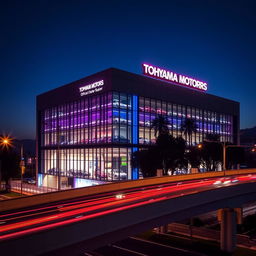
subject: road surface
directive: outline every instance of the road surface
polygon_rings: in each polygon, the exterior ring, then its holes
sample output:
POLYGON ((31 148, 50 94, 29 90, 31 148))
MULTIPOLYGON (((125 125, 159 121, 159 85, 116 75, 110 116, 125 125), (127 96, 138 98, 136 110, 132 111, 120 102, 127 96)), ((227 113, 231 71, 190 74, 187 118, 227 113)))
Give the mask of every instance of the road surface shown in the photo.
POLYGON ((118 242, 111 245, 100 248, 94 251, 92 254, 94 256, 93 253, 100 255, 105 256, 160 256, 158 255, 164 256, 168 256, 172 255, 179 256, 208 256, 204 254, 196 252, 193 252, 189 250, 168 245, 166 245, 151 241, 135 237, 130 237, 126 239, 118 242))

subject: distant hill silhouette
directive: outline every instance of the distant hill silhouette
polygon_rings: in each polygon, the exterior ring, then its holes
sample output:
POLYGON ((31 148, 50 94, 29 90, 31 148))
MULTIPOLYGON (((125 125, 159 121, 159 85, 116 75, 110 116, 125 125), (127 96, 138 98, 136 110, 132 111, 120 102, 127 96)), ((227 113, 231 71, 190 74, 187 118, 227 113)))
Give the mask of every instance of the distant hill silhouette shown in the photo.
POLYGON ((240 143, 243 144, 256 144, 256 126, 252 128, 242 129, 240 131, 240 143))

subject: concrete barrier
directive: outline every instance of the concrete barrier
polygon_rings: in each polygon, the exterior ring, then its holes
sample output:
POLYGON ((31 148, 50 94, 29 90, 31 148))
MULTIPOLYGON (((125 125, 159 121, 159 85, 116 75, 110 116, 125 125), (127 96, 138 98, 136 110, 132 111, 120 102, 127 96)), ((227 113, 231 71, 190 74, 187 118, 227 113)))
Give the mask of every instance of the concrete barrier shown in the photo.
MULTIPOLYGON (((131 188, 139 188, 145 186, 156 185, 160 185, 165 183, 174 182, 178 182, 199 179, 218 177, 224 176, 223 170, 218 172, 209 172, 203 173, 191 174, 172 176, 156 177, 136 180, 130 181, 125 181, 100 185, 89 187, 52 192, 45 194, 41 194, 6 200, 0 202, 0 211, 6 211, 11 210, 43 204, 54 202, 62 200, 66 200, 84 196, 93 195, 101 193, 120 191, 131 188)), ((224 172, 226 176, 232 175, 251 174, 256 173, 256 169, 242 169, 238 170, 228 170, 224 172)))

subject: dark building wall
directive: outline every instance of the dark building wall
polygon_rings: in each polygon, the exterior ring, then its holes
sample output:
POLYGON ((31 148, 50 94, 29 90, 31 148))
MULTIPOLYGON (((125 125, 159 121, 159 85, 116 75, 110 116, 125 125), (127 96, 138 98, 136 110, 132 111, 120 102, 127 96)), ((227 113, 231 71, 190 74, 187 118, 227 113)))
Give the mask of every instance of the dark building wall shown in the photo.
MULTIPOLYGON (((81 99, 79 91, 79 87, 99 80, 104 79, 104 89, 100 93, 113 90, 116 91, 134 94, 141 96, 148 97, 184 105, 193 106, 212 111, 239 116, 239 109, 240 107, 239 102, 234 101, 191 89, 155 79, 140 75, 135 74, 117 69, 111 68, 95 74, 71 83, 42 94, 37 97, 37 106, 38 110, 44 109, 48 107, 56 106, 62 104, 72 101, 81 99)), ((93 95, 83 96, 84 97, 89 97, 93 95)))
MULTIPOLYGON (((81 87, 100 80, 104 79, 104 85, 103 89, 100 93, 106 92, 111 90, 111 86, 112 82, 111 83, 112 76, 111 69, 107 69, 107 70, 100 72, 82 79, 57 88, 37 96, 37 109, 40 110, 59 105, 78 100, 84 97, 89 97, 93 95, 84 96, 80 96, 79 88, 81 87)), ((97 93, 92 94, 96 96, 97 93)))

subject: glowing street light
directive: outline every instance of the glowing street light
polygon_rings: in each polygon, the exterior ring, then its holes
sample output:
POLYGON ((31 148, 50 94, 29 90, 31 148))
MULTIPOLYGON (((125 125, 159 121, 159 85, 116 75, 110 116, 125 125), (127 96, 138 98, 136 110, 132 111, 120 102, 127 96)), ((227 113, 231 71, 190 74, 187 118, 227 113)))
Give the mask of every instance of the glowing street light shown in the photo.
MULTIPOLYGON (((0 146, 2 150, 6 149, 10 149, 8 148, 14 146, 12 145, 12 141, 13 139, 7 136, 1 136, 0 139, 0 146)), ((2 183, 1 185, 2 181, 2 162, 0 158, 0 189, 1 191, 2 183)))
POLYGON ((203 145, 202 144, 198 144, 197 147, 198 149, 202 149, 203 147, 203 145))
POLYGON ((0 139, 0 145, 2 148, 2 149, 6 148, 7 150, 10 146, 14 146, 12 144, 12 141, 13 139, 7 136, 1 136, 0 139))
MULTIPOLYGON (((13 147, 13 138, 12 138, 8 136, 1 136, 0 139, 0 146, 2 150, 6 149, 10 149, 8 148, 13 147)), ((25 164, 23 154, 23 145, 21 145, 20 152, 21 161, 20 159, 21 176, 21 196, 22 194, 22 189, 23 175, 25 171, 25 164)), ((2 179, 1 170, 1 158, 0 161, 0 189, 1 187, 1 177, 2 179)))
MULTIPOLYGON (((226 152, 227 148, 232 147, 242 147, 239 145, 226 145, 226 142, 222 142, 224 143, 221 143, 223 150, 222 149, 223 153, 223 167, 224 177, 226 174, 226 152)), ((201 143, 197 145, 198 149, 202 149, 203 147, 203 143, 202 145, 201 143)), ((215 141, 205 140, 207 142, 213 142, 215 141)))
MULTIPOLYGON (((226 142, 225 142, 221 143, 221 144, 223 148, 223 166, 224 176, 226 175, 225 170, 226 172, 226 152, 228 148, 233 147, 238 148, 236 147, 241 148, 248 148, 249 146, 249 148, 252 146, 240 145, 226 145, 226 142)), ((197 145, 198 150, 203 148, 203 143, 202 145, 201 143, 197 145)), ((251 152, 255 153, 256 151, 256 143, 253 148, 252 147, 251 152)), ((210 142, 212 141, 206 140, 204 141, 209 142, 210 142)))

